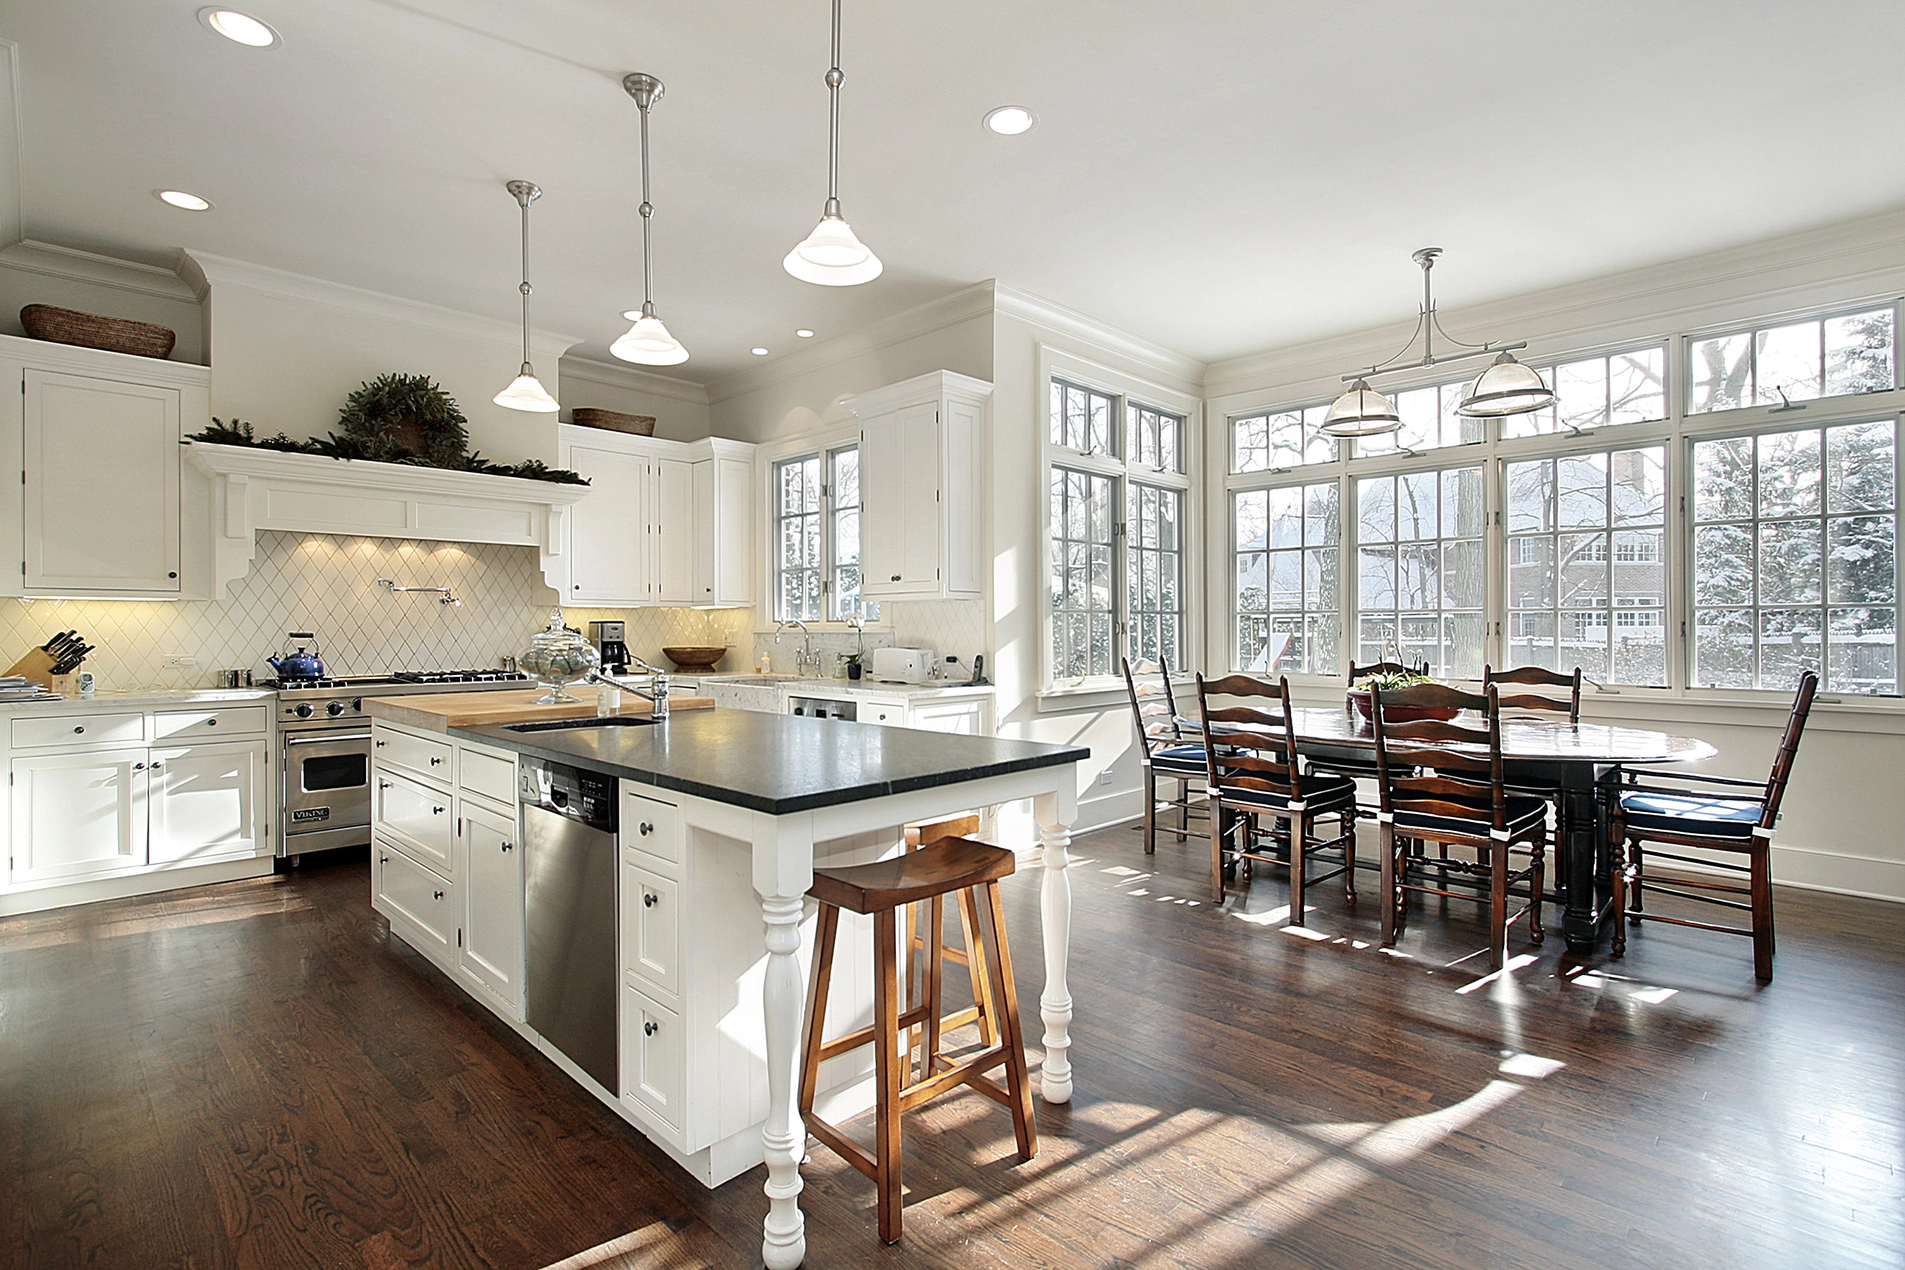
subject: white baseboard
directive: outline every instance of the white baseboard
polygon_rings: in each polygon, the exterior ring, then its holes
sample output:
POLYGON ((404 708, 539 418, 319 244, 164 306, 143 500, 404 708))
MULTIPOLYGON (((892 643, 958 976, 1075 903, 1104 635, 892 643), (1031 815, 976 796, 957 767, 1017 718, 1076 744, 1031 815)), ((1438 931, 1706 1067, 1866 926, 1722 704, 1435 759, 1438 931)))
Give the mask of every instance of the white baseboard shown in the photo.
POLYGON ((1905 860, 1880 858, 1783 844, 1775 840, 1772 851, 1774 881, 1777 885, 1887 901, 1905 903, 1905 860))
POLYGON ((35 912, 104 900, 126 898, 267 875, 273 871, 275 858, 269 854, 210 864, 181 864, 150 869, 115 877, 33 887, 0 894, 0 917, 35 912))

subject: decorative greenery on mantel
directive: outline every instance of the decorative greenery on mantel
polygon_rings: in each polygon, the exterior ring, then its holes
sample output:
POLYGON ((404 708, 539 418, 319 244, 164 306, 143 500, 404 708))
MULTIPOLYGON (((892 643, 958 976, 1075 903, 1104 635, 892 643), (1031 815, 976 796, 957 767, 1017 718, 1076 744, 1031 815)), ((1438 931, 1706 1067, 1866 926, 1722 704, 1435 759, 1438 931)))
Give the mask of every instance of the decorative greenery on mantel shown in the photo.
POLYGON ((349 460, 397 464, 582 485, 590 483, 573 470, 551 468, 536 458, 513 464, 497 464, 467 450, 466 420, 456 402, 427 376, 387 374, 365 383, 351 393, 339 415, 339 431, 299 441, 281 431, 271 436, 257 437, 251 424, 234 419, 228 424, 214 417, 211 426, 188 440, 349 460))

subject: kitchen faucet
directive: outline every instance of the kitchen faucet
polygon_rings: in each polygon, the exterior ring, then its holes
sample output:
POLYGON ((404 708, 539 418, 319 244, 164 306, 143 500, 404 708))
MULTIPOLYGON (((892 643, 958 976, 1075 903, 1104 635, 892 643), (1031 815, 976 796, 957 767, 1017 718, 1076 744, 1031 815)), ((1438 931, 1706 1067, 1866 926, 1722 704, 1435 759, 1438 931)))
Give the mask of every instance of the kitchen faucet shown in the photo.
POLYGON ((797 675, 810 668, 815 677, 820 677, 820 665, 819 654, 811 647, 811 633, 803 621, 796 619, 783 619, 777 626, 774 638, 776 644, 781 643, 783 629, 791 625, 799 628, 803 634, 803 648, 797 653, 796 668, 797 675))
POLYGON ((650 687, 646 689, 602 671, 598 668, 589 671, 585 682, 601 683, 632 693, 653 703, 652 717, 657 723, 664 722, 670 717, 669 699, 670 679, 667 674, 638 657, 631 656, 628 663, 651 675, 650 687))

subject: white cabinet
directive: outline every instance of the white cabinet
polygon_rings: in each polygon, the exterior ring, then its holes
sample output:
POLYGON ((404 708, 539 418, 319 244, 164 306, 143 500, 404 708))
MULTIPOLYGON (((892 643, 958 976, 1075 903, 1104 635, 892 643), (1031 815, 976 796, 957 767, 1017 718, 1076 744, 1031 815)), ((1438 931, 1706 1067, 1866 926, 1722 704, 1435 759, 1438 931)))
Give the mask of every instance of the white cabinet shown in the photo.
POLYGON ((420 951, 440 965, 448 964, 458 932, 455 887, 415 862, 401 851, 382 842, 373 842, 373 907, 390 918, 405 923, 405 934, 420 951))
POLYGON ((686 1087, 686 1034, 677 1012, 657 1003, 631 985, 623 985, 620 1012, 620 1062, 623 1099, 649 1112, 671 1131, 664 1135, 679 1145, 682 1141, 686 1087))
POLYGON ((862 589, 869 598, 975 598, 982 594, 984 443, 990 384, 942 370, 847 400, 846 405, 861 419, 860 458, 862 501, 862 589))
POLYGON ((10 767, 12 806, 12 883, 19 884, 114 871, 147 864, 148 753, 141 747, 15 758, 10 767))
POLYGON ((188 862, 256 853, 262 826, 261 793, 265 787, 266 748, 262 742, 235 742, 176 746, 151 749, 148 764, 149 862, 153 864, 188 862))
POLYGON ((694 471, 692 463, 678 459, 658 459, 652 465, 651 489, 653 505, 647 545, 651 604, 686 605, 695 602, 693 590, 696 552, 695 537, 694 471))
POLYGON ((464 886, 466 897, 459 965, 511 1006, 519 1005, 524 936, 522 852, 517 848, 518 836, 515 820, 465 799, 461 804, 464 847, 468 855, 464 886))
POLYGON ((753 447, 744 443, 713 439, 697 444, 697 450, 705 448, 710 456, 694 461, 695 566, 692 603, 705 606, 745 606, 753 604, 752 584, 753 516, 753 447))
POLYGON ((566 454, 564 464, 591 480, 591 491, 570 511, 569 582, 564 597, 576 603, 635 604, 646 602, 648 498, 650 462, 646 456, 593 446, 575 445, 566 454))

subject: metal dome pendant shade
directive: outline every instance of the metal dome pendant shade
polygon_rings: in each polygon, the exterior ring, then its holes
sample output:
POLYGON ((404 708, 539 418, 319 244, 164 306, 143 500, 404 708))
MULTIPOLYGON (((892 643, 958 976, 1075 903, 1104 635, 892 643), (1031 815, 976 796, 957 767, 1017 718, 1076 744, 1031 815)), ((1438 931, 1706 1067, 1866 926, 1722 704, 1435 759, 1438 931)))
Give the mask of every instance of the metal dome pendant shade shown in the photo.
POLYGON ((672 335, 657 315, 653 297, 651 225, 654 210, 651 198, 649 152, 649 113, 654 103, 663 98, 664 86, 656 77, 642 73, 631 73, 624 77, 623 86, 641 111, 640 135, 642 200, 639 210, 642 220, 644 301, 640 309, 626 312, 622 316, 633 323, 631 328, 610 345, 610 353, 619 359, 643 365, 677 365, 689 359, 689 352, 672 335))
POLYGON ((1491 354, 1496 360, 1474 381, 1457 411, 1467 417, 1500 418, 1531 412, 1549 406, 1556 396, 1537 372, 1518 361, 1511 351, 1527 347, 1525 341, 1506 345, 1491 341, 1477 345, 1455 340, 1441 329, 1433 295, 1431 273, 1442 248, 1426 246, 1411 255, 1423 271, 1423 299, 1416 328, 1401 352, 1388 360, 1342 377, 1349 388, 1332 404, 1318 429, 1326 435, 1342 438, 1373 436, 1399 429, 1400 415, 1392 400, 1371 388, 1367 378, 1396 369, 1423 369, 1442 364, 1491 354), (1437 357, 1433 348, 1436 334, 1461 351, 1437 357), (1424 352, 1419 360, 1400 365, 1421 335, 1424 352))
POLYGON ((798 279, 820 285, 847 286, 862 284, 880 276, 884 266, 878 257, 861 242, 843 216, 837 194, 838 178, 839 93, 845 77, 840 68, 841 24, 841 0, 832 0, 832 62, 825 78, 830 94, 829 157, 829 194, 817 227, 782 260, 787 273, 798 279))
POLYGON ((492 399, 495 405, 516 410, 540 413, 557 412, 560 405, 546 390, 534 374, 530 358, 529 299, 533 289, 528 278, 529 222, 529 205, 541 196, 542 190, 532 182, 511 179, 504 188, 518 201, 521 211, 522 280, 519 287, 522 298, 523 358, 519 374, 492 399))

